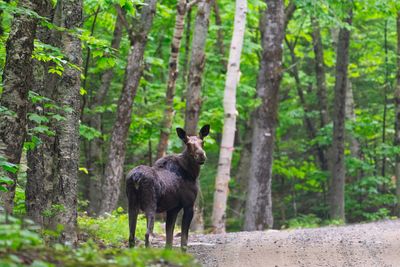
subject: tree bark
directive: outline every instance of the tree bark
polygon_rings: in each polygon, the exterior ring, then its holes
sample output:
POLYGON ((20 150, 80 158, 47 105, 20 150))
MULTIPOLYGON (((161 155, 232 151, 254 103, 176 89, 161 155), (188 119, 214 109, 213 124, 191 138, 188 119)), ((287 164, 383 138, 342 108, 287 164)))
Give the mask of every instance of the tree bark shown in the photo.
POLYGON ((266 0, 267 8, 264 14, 263 22, 260 26, 262 38, 262 57, 257 83, 257 95, 261 100, 261 104, 255 111, 253 131, 252 152, 252 162, 251 164, 245 218, 244 229, 249 231, 260 230, 273 227, 271 189, 273 154, 276 125, 277 121, 278 101, 278 94, 280 83, 282 76, 282 49, 284 34, 285 17, 283 0, 266 0))
MULTIPOLYGON (((210 13, 214 0, 201 0, 197 12, 195 26, 192 43, 190 65, 189 69, 188 84, 186 95, 185 126, 185 130, 188 135, 196 135, 201 105, 201 95, 202 77, 205 65, 205 48, 208 31, 210 13)), ((199 186, 199 192, 195 203, 194 216, 191 225, 191 230, 194 231, 202 232, 204 228, 203 212, 201 202, 201 189, 199 186)))
MULTIPOLYGON (((390 86, 389 77, 389 73, 388 52, 388 44, 387 33, 388 31, 387 26, 388 22, 386 19, 384 26, 384 39, 385 61, 385 81, 383 93, 384 94, 383 105, 383 110, 382 131, 382 145, 385 145, 386 141, 386 135, 387 115, 387 104, 388 100, 387 98, 388 90, 390 86)), ((381 174, 383 178, 384 177, 386 176, 386 155, 383 155, 382 158, 381 174)))
MULTIPOLYGON (((80 101, 81 71, 68 65, 64 69, 63 74, 57 83, 55 92, 57 104, 64 108, 59 112, 66 120, 54 121, 54 128, 56 133, 55 148, 54 170, 53 207, 60 204, 61 210, 54 215, 52 222, 53 229, 56 229, 57 225, 62 224, 64 228, 60 238, 62 242, 67 242, 74 245, 77 241, 77 234, 76 230, 77 222, 77 184, 79 153, 79 131, 80 101)), ((60 14, 60 26, 70 30, 81 27, 82 23, 82 0, 62 0, 57 3, 56 14, 60 14)), ((81 41, 77 36, 66 31, 60 33, 60 47, 67 60, 80 68, 82 65, 82 56, 81 41)))
MULTIPOLYGON (((0 101, 0 107, 9 112, 0 112, 0 156, 10 163, 19 164, 26 135, 28 99, 28 93, 31 87, 33 81, 32 70, 32 55, 34 47, 34 41, 37 24, 37 19, 31 16, 25 14, 21 14, 14 17, 6 44, 6 60, 3 75, 3 90, 0 101)), ((12 212, 14 199, 17 175, 16 173, 6 173, 15 183, 7 186, 8 192, 2 192, 0 195, 0 205, 3 206, 8 213, 12 212)), ((37 0, 33 1, 22 0, 18 2, 18 7, 32 10, 40 13, 42 6, 42 1, 37 0)))
POLYGON ((164 118, 161 129, 160 138, 157 150, 157 159, 165 156, 168 146, 168 142, 173 120, 174 115, 173 102, 175 94, 176 83, 178 76, 178 62, 180 50, 181 42, 183 34, 184 28, 184 22, 186 14, 187 8, 186 0, 179 0, 177 7, 175 26, 174 32, 171 45, 171 52, 169 62, 169 72, 167 85, 166 98, 166 107, 164 113, 164 118))
POLYGON ((156 0, 146 0, 142 8, 140 21, 137 22, 133 31, 132 41, 127 63, 123 88, 118 102, 117 115, 111 136, 110 147, 108 154, 108 161, 105 170, 105 178, 102 187, 103 198, 101 202, 100 213, 110 212, 116 208, 117 203, 120 191, 120 185, 123 174, 123 166, 125 158, 126 146, 126 141, 131 121, 132 106, 142 74, 142 63, 148 35, 151 27, 156 10, 156 0))
POLYGON ((240 159, 237 170, 235 180, 236 185, 231 195, 236 196, 232 198, 231 208, 233 217, 239 216, 243 219, 244 210, 248 188, 248 181, 250 173, 249 171, 250 169, 251 163, 252 129, 253 122, 250 119, 250 122, 246 123, 246 130, 244 138, 242 144, 242 150, 240 154, 240 159))
MULTIPOLYGON (((334 105, 334 114, 333 139, 331 165, 332 163, 332 173, 330 187, 330 215, 331 219, 345 220, 344 198, 345 180, 345 163, 344 159, 345 139, 345 117, 346 113, 345 108, 347 82, 348 78, 349 51, 350 35, 350 31, 345 28, 341 28, 339 32, 339 36, 337 53, 336 66, 335 96, 334 105)), ((352 12, 350 9, 346 22, 351 26, 352 18, 352 12)))
MULTIPOLYGON (((53 173, 55 146, 55 137, 42 133, 34 133, 40 139, 40 143, 36 144, 34 148, 27 151, 27 182, 25 190, 26 199, 25 204, 29 218, 38 224, 44 227, 49 226, 49 219, 43 216, 43 212, 51 209, 53 185, 53 173)), ((56 83, 58 79, 57 74, 52 74, 48 72, 51 62, 46 62, 34 60, 33 65, 34 80, 32 86, 32 91, 40 95, 49 99, 54 99, 54 92, 56 83)), ((40 26, 37 31, 36 38, 43 43, 56 46, 51 30, 46 27, 40 26)), ((32 103, 30 107, 30 112, 45 116, 45 112, 53 112, 55 111, 45 107, 46 102, 40 102, 36 103, 32 103)), ((55 9, 50 1, 46 1, 46 5, 42 15, 52 22, 55 9)), ((32 121, 28 121, 28 129, 30 130, 39 125, 32 121)), ((51 121, 45 125, 52 129, 51 121)))
MULTIPOLYGON (((350 79, 349 78, 347 84, 345 108, 346 118, 347 120, 352 122, 353 123, 357 122, 356 121, 355 107, 354 98, 352 87, 352 83, 350 79)), ((360 154, 360 145, 358 141, 353 135, 349 135, 348 137, 351 154, 353 157, 359 158, 360 154)))
POLYGON ((191 57, 189 73, 187 95, 185 122, 185 130, 188 135, 196 135, 201 105, 201 95, 202 77, 205 65, 205 46, 208 33, 210 10, 214 0, 202 0, 199 5, 196 19, 193 39, 192 44, 191 57))
POLYGON ((224 123, 220 151, 218 167, 215 187, 212 218, 213 232, 216 233, 225 233, 226 208, 228 195, 228 185, 230 178, 231 163, 234 146, 234 141, 236 129, 236 118, 237 114, 236 105, 236 90, 240 77, 240 60, 243 44, 245 29, 247 6, 247 0, 236 0, 236 6, 234 28, 230 50, 229 63, 227 69, 227 76, 225 85, 224 102, 224 123))
MULTIPOLYGON (((184 91, 186 88, 188 76, 187 74, 188 72, 188 65, 189 60, 191 32, 192 16, 192 8, 187 11, 186 21, 185 38, 184 54, 183 58, 182 79, 182 87, 184 91)), ((183 92, 181 97, 181 101, 184 101, 184 96, 187 92, 183 92)))
POLYGON ((311 20, 312 24, 312 29, 313 47, 315 58, 315 69, 317 85, 317 94, 319 99, 318 103, 320 112, 320 127, 323 127, 329 123, 329 116, 327 100, 327 95, 326 80, 324 60, 323 47, 318 20, 312 16, 311 20))
MULTIPOLYGON (((102 196, 101 189, 102 179, 104 175, 104 162, 105 162, 102 148, 104 144, 103 140, 101 138, 97 138, 89 143, 89 159, 90 165, 87 166, 91 175, 89 183, 89 207, 88 211, 90 215, 95 215, 99 213, 100 205, 102 196)), ((106 98, 111 84, 114 73, 114 68, 108 68, 101 76, 101 83, 99 88, 95 95, 94 95, 92 103, 90 104, 91 110, 105 103, 106 98)), ((120 46, 122 35, 122 30, 123 26, 120 15, 117 15, 111 46, 113 49, 118 50, 120 46)), ((89 117, 89 125, 100 132, 102 131, 102 113, 95 113, 89 117)))
MULTIPOLYGON (((395 93, 395 134, 394 143, 398 148, 400 145, 400 11, 398 11, 397 16, 397 85, 395 93)), ((397 216, 400 217, 400 157, 399 153, 396 157, 395 167, 396 185, 397 208, 397 216)))

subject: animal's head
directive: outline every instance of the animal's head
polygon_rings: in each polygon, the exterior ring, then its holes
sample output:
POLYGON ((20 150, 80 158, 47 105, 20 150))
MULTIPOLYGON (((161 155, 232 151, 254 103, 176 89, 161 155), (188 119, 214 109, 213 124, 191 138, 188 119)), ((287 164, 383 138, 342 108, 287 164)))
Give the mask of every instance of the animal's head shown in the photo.
POLYGON ((178 136, 185 144, 187 148, 187 150, 190 155, 198 164, 203 165, 206 160, 207 159, 206 154, 203 148, 203 143, 204 137, 206 137, 209 133, 210 129, 210 125, 205 125, 200 130, 198 135, 192 136, 188 136, 185 131, 181 128, 176 128, 176 131, 178 136))

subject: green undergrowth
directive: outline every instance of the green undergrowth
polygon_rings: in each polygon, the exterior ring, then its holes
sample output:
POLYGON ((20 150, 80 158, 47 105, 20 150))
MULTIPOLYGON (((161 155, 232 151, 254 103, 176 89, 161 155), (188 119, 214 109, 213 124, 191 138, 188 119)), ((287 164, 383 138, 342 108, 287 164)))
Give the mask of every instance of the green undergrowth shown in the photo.
MULTIPOLYGON (((17 267, 22 266, 43 267, 68 266, 106 267, 137 266, 141 267, 150 266, 199 266, 192 256, 176 250, 152 249, 138 248, 132 249, 128 249, 121 246, 117 247, 113 246, 104 246, 104 243, 116 244, 126 238, 124 230, 127 227, 125 214, 116 214, 103 218, 97 219, 93 221, 85 217, 80 218, 81 231, 98 223, 99 225, 96 232, 93 228, 89 236, 94 238, 83 242, 76 248, 57 243, 53 244, 47 243, 40 233, 40 229, 29 220, 8 216, 0 215, 0 267, 17 267), (121 238, 109 238, 113 233, 121 236, 121 238), (108 223, 109 226, 104 226, 103 223, 108 223), (116 230, 121 227, 121 233, 116 230), (107 236, 106 232, 107 230, 111 231, 107 236)), ((144 219, 140 219, 141 224, 143 224, 144 219)))
MULTIPOLYGON (((124 245, 127 242, 129 234, 128 221, 128 216, 121 207, 119 208, 111 214, 107 215, 97 218, 90 217, 86 215, 82 215, 78 217, 78 224, 81 232, 87 234, 89 239, 92 239, 99 243, 99 242, 107 246, 119 247, 124 245)), ((136 238, 143 240, 146 230, 146 219, 141 213, 138 217, 136 232, 136 238)), ((159 234, 163 232, 160 222, 155 222, 154 233, 159 234)))
POLYGON ((300 215, 295 218, 288 220, 282 227, 282 229, 289 229, 310 228, 315 228, 325 226, 337 226, 344 225, 344 222, 340 220, 323 220, 319 218, 314 214, 308 214, 306 215, 300 215))

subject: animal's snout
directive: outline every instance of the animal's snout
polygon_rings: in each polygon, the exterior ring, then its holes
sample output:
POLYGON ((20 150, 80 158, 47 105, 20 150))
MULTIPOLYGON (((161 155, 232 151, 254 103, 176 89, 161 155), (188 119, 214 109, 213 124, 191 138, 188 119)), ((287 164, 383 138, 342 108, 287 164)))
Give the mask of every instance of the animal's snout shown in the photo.
POLYGON ((205 152, 203 151, 198 151, 195 156, 196 161, 200 164, 204 164, 205 160, 206 162, 207 157, 205 152))

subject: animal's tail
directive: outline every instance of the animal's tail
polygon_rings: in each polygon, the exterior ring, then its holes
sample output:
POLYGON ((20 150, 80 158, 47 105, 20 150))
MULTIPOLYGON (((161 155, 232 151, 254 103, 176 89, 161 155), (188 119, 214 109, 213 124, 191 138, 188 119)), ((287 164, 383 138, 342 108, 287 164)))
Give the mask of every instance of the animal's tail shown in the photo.
POLYGON ((139 209, 139 187, 140 181, 142 177, 142 173, 140 172, 136 172, 133 170, 127 175, 126 180, 126 195, 127 193, 128 203, 129 209, 139 209))

